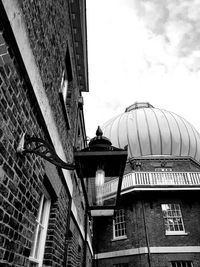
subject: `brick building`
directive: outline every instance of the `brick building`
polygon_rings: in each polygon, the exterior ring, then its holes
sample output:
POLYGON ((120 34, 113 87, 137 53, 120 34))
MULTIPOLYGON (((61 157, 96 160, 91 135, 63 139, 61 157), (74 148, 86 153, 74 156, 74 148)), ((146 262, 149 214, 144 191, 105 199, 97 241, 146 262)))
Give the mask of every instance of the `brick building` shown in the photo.
MULTIPOLYGON (((200 267, 200 203, 199 199, 200 181, 200 135, 188 121, 171 112, 155 108, 148 103, 135 103, 126 109, 125 113, 115 117, 104 124, 102 128, 105 136, 109 138, 115 146, 122 148, 128 144, 129 158, 123 179, 120 206, 113 217, 95 217, 94 222, 94 240, 95 266, 131 267, 200 267)), ((116 180, 105 183, 104 200, 112 199, 112 191, 116 180)))
POLYGON ((20 139, 24 133, 42 138, 50 143, 61 158, 66 162, 72 163, 74 148, 84 148, 86 144, 86 137, 83 110, 82 92, 88 92, 87 59, 86 24, 85 1, 50 0, 46 1, 36 0, 32 1, 0 0, 0 7, 0 266, 28 266, 32 267, 39 266, 91 266, 92 252, 91 239, 82 187, 75 171, 57 167, 35 154, 17 154, 16 149, 20 139))

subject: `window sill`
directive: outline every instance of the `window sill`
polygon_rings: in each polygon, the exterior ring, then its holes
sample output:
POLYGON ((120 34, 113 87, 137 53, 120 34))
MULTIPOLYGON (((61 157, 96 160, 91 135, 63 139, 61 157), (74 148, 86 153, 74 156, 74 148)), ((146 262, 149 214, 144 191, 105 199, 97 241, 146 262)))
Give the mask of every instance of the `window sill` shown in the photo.
POLYGON ((118 241, 122 240, 127 239, 127 238, 126 234, 125 236, 116 237, 111 240, 113 242, 114 241, 118 241))
POLYGON ((180 231, 175 232, 177 231, 174 231, 170 232, 166 232, 165 235, 168 236, 173 236, 171 235, 176 236, 174 235, 179 236, 184 235, 188 235, 188 233, 183 231, 184 232, 178 232, 180 231))
POLYGON ((30 256, 29 257, 29 261, 32 263, 39 264, 41 262, 39 260, 30 256))

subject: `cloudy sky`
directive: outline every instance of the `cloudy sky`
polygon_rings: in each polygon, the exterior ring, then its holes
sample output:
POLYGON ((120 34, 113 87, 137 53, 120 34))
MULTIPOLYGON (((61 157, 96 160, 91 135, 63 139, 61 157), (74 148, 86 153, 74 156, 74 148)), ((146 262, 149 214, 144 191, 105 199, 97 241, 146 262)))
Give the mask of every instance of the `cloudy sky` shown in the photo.
POLYGON ((124 112, 125 108, 137 101, 146 101, 151 103, 154 107, 169 110, 183 117, 191 123, 200 133, 200 15, 200 0, 87 0, 88 44, 89 76, 89 93, 84 93, 84 102, 85 119, 87 135, 90 137, 94 137, 97 126, 102 124, 114 116, 124 112))

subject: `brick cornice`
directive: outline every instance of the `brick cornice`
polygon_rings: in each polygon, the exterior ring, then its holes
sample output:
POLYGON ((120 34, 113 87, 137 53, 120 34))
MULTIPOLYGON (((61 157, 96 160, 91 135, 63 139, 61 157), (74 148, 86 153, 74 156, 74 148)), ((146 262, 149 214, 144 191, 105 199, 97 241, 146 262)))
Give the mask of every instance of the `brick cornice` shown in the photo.
POLYGON ((90 91, 89 90, 88 80, 88 76, 87 43, 87 36, 86 15, 86 1, 84 0, 70 0, 69 3, 70 18, 72 30, 73 42, 73 47, 75 55, 77 77, 80 90, 86 92, 90 91))

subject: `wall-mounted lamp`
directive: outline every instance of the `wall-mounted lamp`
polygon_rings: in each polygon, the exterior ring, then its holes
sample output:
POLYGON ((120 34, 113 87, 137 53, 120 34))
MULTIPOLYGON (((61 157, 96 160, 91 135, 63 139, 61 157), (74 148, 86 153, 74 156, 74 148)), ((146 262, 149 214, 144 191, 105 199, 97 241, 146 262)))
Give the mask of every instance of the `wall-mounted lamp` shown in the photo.
POLYGON ((90 140, 88 147, 85 148, 79 151, 74 151, 74 163, 67 163, 60 159, 56 153, 55 149, 46 141, 42 139, 25 135, 23 135, 17 148, 17 152, 22 154, 31 153, 37 154, 46 160, 59 167, 70 170, 76 170, 77 174, 81 181, 86 199, 87 207, 91 212, 91 216, 105 216, 112 215, 118 203, 121 190, 122 180, 127 158, 127 149, 121 149, 114 147, 108 138, 104 137, 99 126, 96 132, 96 137, 90 140))
POLYGON ((108 138, 104 137, 99 126, 96 132, 96 137, 90 140, 88 147, 80 151, 76 151, 74 155, 76 170, 79 177, 84 181, 87 192, 89 203, 89 208, 91 211, 91 215, 96 216, 101 216, 112 215, 118 203, 121 190, 122 180, 127 158, 127 149, 121 149, 114 147, 108 138))

